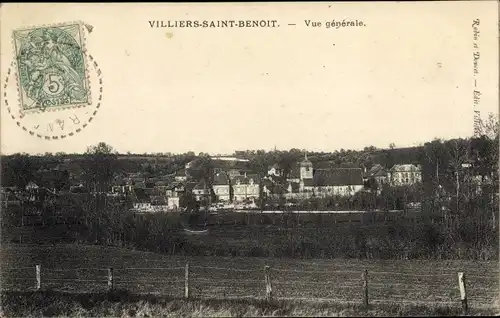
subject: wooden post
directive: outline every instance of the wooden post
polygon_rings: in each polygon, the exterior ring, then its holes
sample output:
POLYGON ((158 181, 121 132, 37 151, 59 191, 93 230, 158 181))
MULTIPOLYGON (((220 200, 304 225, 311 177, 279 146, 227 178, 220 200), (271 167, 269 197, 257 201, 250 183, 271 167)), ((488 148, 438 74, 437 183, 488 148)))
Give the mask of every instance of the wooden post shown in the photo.
POLYGON ((36 290, 40 290, 41 288, 41 267, 40 265, 36 265, 35 267, 36 273, 36 290))
POLYGON ((270 268, 269 266, 265 266, 264 270, 265 274, 266 293, 266 299, 267 301, 271 301, 272 299, 272 288, 270 272, 270 268))
POLYGON ((458 274, 458 278, 459 284, 460 294, 463 312, 463 314, 468 315, 468 306, 466 290, 465 275, 463 272, 459 272, 458 274))
POLYGON ((108 268, 108 288, 109 290, 113 290, 114 286, 113 275, 113 268, 108 268))
POLYGON ((186 299, 188 299, 190 295, 189 286, 189 263, 186 263, 185 270, 185 293, 184 295, 186 299))
POLYGON ((368 271, 365 269, 362 274, 363 286, 363 302, 364 306, 368 306, 369 303, 368 298, 368 271))

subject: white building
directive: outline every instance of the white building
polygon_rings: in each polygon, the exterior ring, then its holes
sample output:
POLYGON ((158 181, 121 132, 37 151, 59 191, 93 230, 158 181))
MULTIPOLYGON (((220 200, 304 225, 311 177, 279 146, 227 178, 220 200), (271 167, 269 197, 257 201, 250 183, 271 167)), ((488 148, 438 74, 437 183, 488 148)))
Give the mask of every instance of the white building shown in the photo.
POLYGON ((422 170, 420 165, 406 164, 399 164, 393 166, 388 173, 388 177, 389 181, 392 186, 397 186, 412 185, 422 181, 422 170))
POLYGON ((171 210, 175 210, 179 209, 180 205, 180 198, 177 196, 173 197, 167 197, 167 205, 170 211, 171 210))
POLYGON ((220 201, 230 201, 230 186, 229 177, 223 172, 219 172, 214 176, 213 187, 214 192, 219 202, 220 201))
POLYGON ((237 176, 232 180, 233 194, 234 195, 233 200, 237 202, 240 201, 250 200, 252 201, 258 198, 260 193, 259 181, 258 176, 254 175, 244 175, 242 176, 237 176))

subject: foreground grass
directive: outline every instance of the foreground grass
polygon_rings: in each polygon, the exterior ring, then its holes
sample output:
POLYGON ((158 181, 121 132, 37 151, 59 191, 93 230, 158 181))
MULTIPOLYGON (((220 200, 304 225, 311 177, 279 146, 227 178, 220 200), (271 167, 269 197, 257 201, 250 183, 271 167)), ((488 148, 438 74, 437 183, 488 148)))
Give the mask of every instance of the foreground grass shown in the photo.
POLYGON ((184 269, 186 262, 190 263, 190 287, 192 296, 198 298, 237 298, 265 296, 264 266, 270 265, 274 295, 279 298, 292 298, 324 300, 347 303, 362 303, 362 287, 361 272, 366 269, 369 273, 369 296, 372 303, 409 303, 432 306, 437 304, 459 306, 460 300, 457 272, 466 272, 470 308, 489 307, 498 307, 498 276, 498 262, 486 262, 457 260, 453 261, 411 260, 302 259, 204 256, 206 257, 175 256, 118 248, 69 244, 47 245, 35 245, 3 244, 0 249, 0 284, 4 290, 33 290, 35 283, 35 265, 40 263, 42 271, 42 289, 76 293, 103 292, 107 290, 107 268, 114 268, 115 286, 135 294, 157 294, 181 297, 184 292, 184 269), (173 271, 166 268, 178 268, 173 271))
MULTIPOLYGON (((24 292, 2 291, 2 310, 0 317, 51 317, 55 316, 88 317, 161 317, 239 317, 272 316, 414 316, 446 316, 461 315, 460 307, 440 306, 404 305, 398 304, 389 305, 383 304, 371 305, 367 308, 360 305, 354 305, 281 300, 270 303, 257 299, 222 300, 216 299, 196 299, 186 300, 177 298, 132 294, 126 291, 117 291, 110 293, 75 294, 52 291, 24 292)), ((494 309, 471 309, 470 315, 496 315, 494 309)))

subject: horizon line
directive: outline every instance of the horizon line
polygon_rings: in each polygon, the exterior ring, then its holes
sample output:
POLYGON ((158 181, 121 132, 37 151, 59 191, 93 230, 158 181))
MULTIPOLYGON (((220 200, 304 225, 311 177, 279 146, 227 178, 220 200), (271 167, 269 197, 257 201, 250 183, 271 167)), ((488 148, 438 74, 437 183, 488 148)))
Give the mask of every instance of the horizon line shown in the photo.
MULTIPOLYGON (((265 153, 280 152, 288 152, 292 150, 297 150, 311 154, 332 154, 344 150, 344 152, 350 151, 359 152, 375 152, 382 151, 403 149, 424 147, 426 143, 437 141, 445 142, 459 139, 468 140, 479 137, 464 137, 446 139, 440 138, 434 138, 433 140, 422 143, 404 146, 395 146, 394 148, 388 147, 380 148, 373 146, 365 146, 363 149, 344 148, 327 151, 328 150, 311 150, 300 148, 280 149, 276 147, 271 149, 255 149, 235 150, 231 153, 208 153, 201 151, 197 153, 193 150, 189 150, 184 152, 172 152, 168 151, 147 153, 121 152, 115 150, 114 154, 121 156, 147 156, 166 157, 187 154, 191 152, 197 157, 207 154, 211 157, 236 157, 240 156, 237 152, 251 152, 264 151, 265 153), (366 150, 364 148, 370 148, 374 148, 366 150)), ((50 155, 55 156, 72 156, 85 155, 85 152, 74 153, 67 153, 63 151, 58 152, 33 153, 25 152, 3 153, 0 152, 0 156, 28 155, 31 156, 46 156, 50 155)), ((111 144, 105 143, 109 146, 113 147, 111 144)))

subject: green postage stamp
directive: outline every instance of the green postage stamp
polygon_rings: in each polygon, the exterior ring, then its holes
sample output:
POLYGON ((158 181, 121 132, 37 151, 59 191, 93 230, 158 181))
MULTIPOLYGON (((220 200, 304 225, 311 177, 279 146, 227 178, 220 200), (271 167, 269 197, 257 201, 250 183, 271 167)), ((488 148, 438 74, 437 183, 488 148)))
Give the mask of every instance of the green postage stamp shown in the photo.
POLYGON ((14 31, 13 33, 18 80, 18 85, 22 112, 53 110, 62 108, 81 107, 91 104, 91 98, 89 82, 86 65, 86 57, 84 46, 83 32, 79 23, 70 24, 41 27, 14 31))

